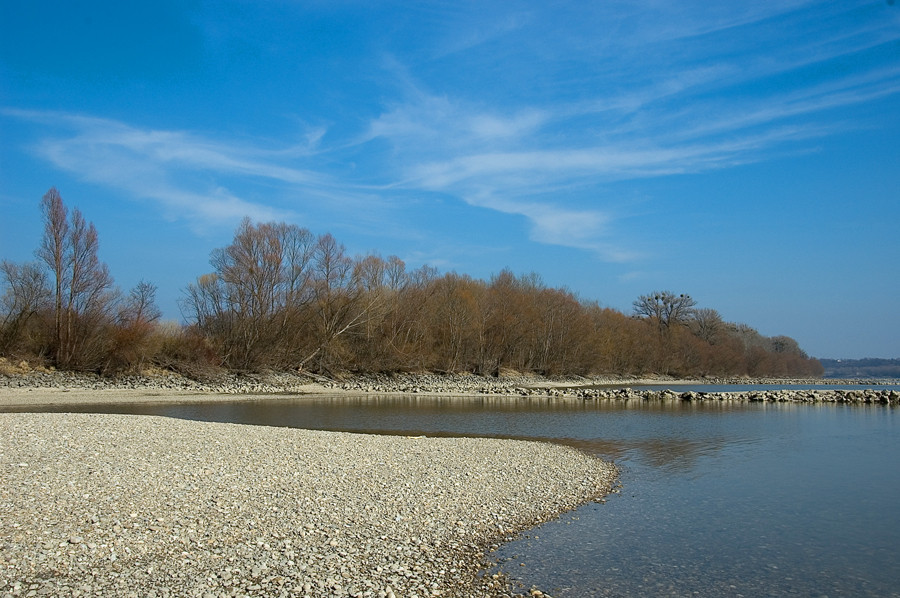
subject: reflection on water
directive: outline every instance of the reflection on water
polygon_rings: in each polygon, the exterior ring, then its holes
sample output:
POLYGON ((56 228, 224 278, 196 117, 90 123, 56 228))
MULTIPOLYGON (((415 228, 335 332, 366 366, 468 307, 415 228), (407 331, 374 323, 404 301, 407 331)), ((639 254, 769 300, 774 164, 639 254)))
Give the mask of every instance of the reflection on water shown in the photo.
POLYGON ((555 596, 900 596, 900 564, 895 556, 900 536, 900 520, 892 507, 900 493, 900 470, 896 457, 900 448, 896 410, 880 407, 801 406, 780 404, 744 406, 742 412, 729 412, 710 419, 702 413, 693 421, 650 413, 649 429, 665 430, 666 438, 690 437, 707 448, 690 448, 668 460, 661 455, 668 447, 648 451, 647 445, 620 446, 617 461, 622 469, 623 492, 603 505, 588 505, 509 544, 493 556, 503 561, 500 567, 526 588, 535 584, 555 596))
POLYGON ((190 419, 391 434, 492 436, 560 442, 615 461, 622 471, 622 492, 603 503, 587 505, 510 543, 494 554, 503 570, 526 589, 535 584, 554 596, 900 596, 900 560, 895 555, 900 542, 900 519, 895 510, 900 491, 900 433, 896 408, 882 406, 800 405, 786 403, 624 402, 545 399, 396 397, 392 396, 261 400, 238 403, 96 405, 64 408, 69 411, 153 414, 190 419))

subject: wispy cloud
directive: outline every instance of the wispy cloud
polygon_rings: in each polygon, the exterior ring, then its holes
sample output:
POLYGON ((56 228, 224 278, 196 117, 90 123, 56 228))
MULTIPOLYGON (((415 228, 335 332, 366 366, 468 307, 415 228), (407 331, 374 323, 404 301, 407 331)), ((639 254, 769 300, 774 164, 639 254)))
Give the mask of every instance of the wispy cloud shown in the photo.
MULTIPOLYGON (((674 134, 674 138, 693 139, 726 134, 761 126, 772 125, 800 117, 813 116, 834 109, 862 104, 900 93, 900 67, 893 67, 838 81, 833 81, 779 95, 773 95, 764 102, 738 106, 705 103, 707 109, 702 116, 694 109, 690 115, 682 114, 681 122, 685 124, 692 122, 695 126, 685 126, 674 134)), ((673 121, 678 119, 674 114, 668 120, 673 121)), ((813 129, 816 125, 807 125, 806 129, 813 129)))
MULTIPOLYGON (((531 240, 592 251, 608 261, 633 260, 638 253, 620 233, 621 199, 608 189, 614 183, 697 173, 770 159, 788 152, 809 153, 827 136, 860 124, 850 111, 836 122, 828 111, 862 105, 900 93, 900 70, 891 45, 900 41, 896 19, 846 18, 861 7, 799 0, 777 3, 711 6, 704 9, 651 0, 637 8, 631 3, 614 1, 591 7, 565 3, 550 10, 536 3, 519 12, 491 7, 492 16, 448 5, 422 7, 440 13, 428 21, 428 34, 417 39, 415 55, 383 51, 378 79, 384 96, 351 100, 362 104, 340 107, 357 126, 342 123, 340 137, 321 126, 311 126, 295 138, 262 143, 67 113, 6 110, 5 115, 41 124, 46 128, 32 147, 42 158, 77 177, 165 207, 169 216, 228 222, 246 214, 259 219, 291 219, 304 205, 263 197, 270 188, 287 195, 311 197, 359 220, 359 214, 392 211, 436 195, 527 220, 531 240), (490 86, 496 76, 504 78, 496 91, 490 86), (487 48, 503 50, 497 58, 487 48)), ((329 117, 314 113, 313 122, 322 123, 329 117)))
POLYGON ((482 147, 517 141, 535 133, 551 115, 544 110, 531 107, 518 110, 498 109, 494 110, 484 105, 474 105, 463 100, 430 93, 414 82, 406 72, 392 64, 393 73, 401 72, 405 97, 400 101, 395 102, 369 124, 368 129, 358 144, 376 138, 384 138, 399 144, 406 142, 417 143, 416 152, 431 147, 443 153, 477 145, 482 147))
MULTIPOLYGON (((774 146, 825 134, 819 127, 778 124, 792 111, 814 112, 825 105, 793 105, 786 99, 783 106, 760 108, 741 123, 725 119, 704 131, 687 129, 693 119, 683 118, 682 130, 674 127, 651 142, 640 135, 647 125, 610 140, 584 135, 562 135, 560 127, 575 118, 594 116, 594 107, 584 102, 582 114, 569 104, 555 109, 524 109, 503 115, 442 97, 422 96, 421 91, 410 105, 397 105, 371 123, 369 138, 383 138, 391 142, 401 187, 453 194, 472 205, 528 218, 533 241, 591 250, 610 262, 636 258, 640 252, 613 239, 611 223, 616 219, 616 200, 597 192, 583 193, 600 183, 631 179, 642 179, 701 172, 764 159, 774 146)), ((840 100, 845 102, 864 101, 862 96, 840 100)))
MULTIPOLYGON (((860 124, 857 120, 828 118, 830 110, 861 105, 900 93, 897 62, 884 58, 884 44, 900 41, 898 28, 863 19, 846 19, 851 25, 837 26, 853 7, 819 6, 806 0, 787 3, 712 8, 708 11, 684 10, 670 3, 651 2, 637 14, 614 2, 584 16, 591 23, 617 22, 616 35, 595 41, 576 32, 548 51, 550 65, 543 65, 553 78, 580 69, 580 99, 545 101, 538 93, 509 98, 506 106, 459 92, 430 91, 401 65, 393 64, 392 73, 401 75, 404 96, 372 121, 365 140, 382 139, 389 142, 399 187, 448 193, 476 206, 528 218, 534 241, 595 250, 605 259, 626 260, 639 253, 614 236, 618 199, 602 190, 606 183, 697 173, 771 159, 775 156, 813 151, 821 139, 860 124), (564 57, 560 50, 565 47, 584 50, 564 57), (796 39, 788 34, 792 29, 810 33, 796 39)), ((545 18, 552 30, 553 15, 533 17, 517 32, 526 48, 545 18)), ((561 93, 569 81, 560 78, 561 93)))
MULTIPOLYGON (((442 58, 449 55, 479 47, 490 41, 519 29, 530 20, 530 15, 525 12, 504 13, 489 19, 481 18, 462 23, 458 29, 455 28, 452 34, 437 43, 434 53, 434 58, 442 58)), ((473 11, 464 10, 468 15, 473 11)), ((484 5, 478 7, 483 9, 484 5)))
MULTIPOLYGON (((58 168, 85 181, 109 187, 135 199, 155 201, 171 219, 182 218, 205 224, 229 224, 246 215, 256 220, 290 219, 296 216, 293 207, 279 208, 268 202, 248 200, 237 190, 247 187, 240 181, 249 179, 299 190, 334 201, 350 201, 359 191, 347 184, 343 190, 324 174, 291 165, 291 157, 312 152, 297 148, 270 150, 246 143, 215 141, 190 132, 141 128, 114 120, 67 113, 4 109, 5 115, 45 125, 49 131, 33 144, 32 150, 58 168)), ((322 133, 316 132, 309 140, 315 144, 322 133)))
POLYGON ((696 5, 665 2, 664 0, 656 0, 647 4, 641 12, 641 35, 629 38, 629 43, 670 42, 706 36, 716 33, 732 31, 738 28, 752 26, 815 4, 815 0, 784 0, 774 3, 714 4, 704 6, 704 10, 698 10, 696 5))
POLYGON ((535 242, 552 245, 562 245, 590 251, 611 262, 619 262, 630 261, 640 256, 639 252, 618 246, 609 240, 609 226, 613 219, 609 213, 594 209, 581 210, 553 204, 494 197, 485 192, 464 197, 470 205, 524 217, 530 223, 530 238, 535 242))

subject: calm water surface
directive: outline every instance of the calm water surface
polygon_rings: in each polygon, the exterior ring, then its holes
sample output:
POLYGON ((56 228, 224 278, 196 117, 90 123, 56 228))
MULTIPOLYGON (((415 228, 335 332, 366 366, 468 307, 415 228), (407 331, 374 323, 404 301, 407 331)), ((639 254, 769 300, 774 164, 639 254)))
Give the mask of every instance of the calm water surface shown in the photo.
POLYGON ((900 596, 900 421, 896 407, 868 406, 719 403, 580 402, 537 399, 445 399, 409 397, 303 398, 236 403, 168 404, 81 406, 80 411, 156 414, 189 419, 376 433, 489 436, 557 441, 615 461, 621 469, 622 491, 603 504, 589 504, 508 544, 494 554, 500 568, 525 588, 535 585, 554 596, 900 596))

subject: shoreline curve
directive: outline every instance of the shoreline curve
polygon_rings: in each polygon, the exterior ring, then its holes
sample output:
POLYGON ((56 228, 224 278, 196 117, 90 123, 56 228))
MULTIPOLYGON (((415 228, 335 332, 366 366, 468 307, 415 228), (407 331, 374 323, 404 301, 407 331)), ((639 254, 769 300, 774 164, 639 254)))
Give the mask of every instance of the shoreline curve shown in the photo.
POLYGON ((411 438, 189 421, 153 416, 95 414, 1 413, 0 424, 0 595, 50 592, 60 596, 184 596, 461 596, 497 597, 511 594, 505 578, 483 575, 487 551, 513 536, 609 492, 618 474, 613 465, 560 445, 527 441, 475 438, 411 438))

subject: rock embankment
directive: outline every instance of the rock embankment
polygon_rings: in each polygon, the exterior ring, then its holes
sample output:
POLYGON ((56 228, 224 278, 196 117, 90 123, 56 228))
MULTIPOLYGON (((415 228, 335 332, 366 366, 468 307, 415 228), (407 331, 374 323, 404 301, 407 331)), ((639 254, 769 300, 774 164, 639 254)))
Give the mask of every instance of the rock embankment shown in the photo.
POLYGON ((542 443, 491 439, 412 438, 362 435, 177 420, 159 417, 86 414, 0 414, 0 596, 153 596, 157 597, 296 596, 412 597, 439 596, 503 596, 508 591, 502 579, 480 575, 485 551, 494 543, 608 492, 616 474, 615 467, 569 448, 542 443))
MULTIPOLYGON (((53 371, 33 371, 26 374, 0 375, 0 389, 19 391, 38 389, 93 391, 138 391, 147 396, 189 395, 211 397, 226 395, 323 394, 414 394, 456 396, 486 395, 528 397, 549 397, 591 400, 710 400, 794 402, 875 403, 900 404, 900 384, 895 389, 875 390, 870 388, 805 390, 791 387, 806 384, 860 385, 865 381, 823 380, 756 380, 706 379, 703 384, 777 384, 785 387, 778 390, 751 390, 731 392, 680 392, 622 388, 621 384, 682 384, 686 382, 673 379, 650 379, 646 380, 570 377, 550 378, 532 375, 515 374, 498 377, 488 377, 465 374, 358 374, 335 379, 292 372, 260 374, 224 374, 216 381, 200 382, 169 372, 108 378, 89 374, 53 371)), ((868 384, 890 385, 891 381, 868 381, 868 384)))
MULTIPOLYGON (((601 389, 586 388, 582 389, 556 389, 548 391, 555 396, 576 398, 584 400, 662 401, 729 401, 764 402, 827 403, 900 405, 900 390, 858 389, 847 390, 841 389, 807 390, 782 389, 774 390, 753 390, 734 392, 706 392, 690 391, 686 392, 637 390, 628 388, 620 389, 601 389)), ((531 391, 522 388, 522 393, 527 397, 531 391)))

